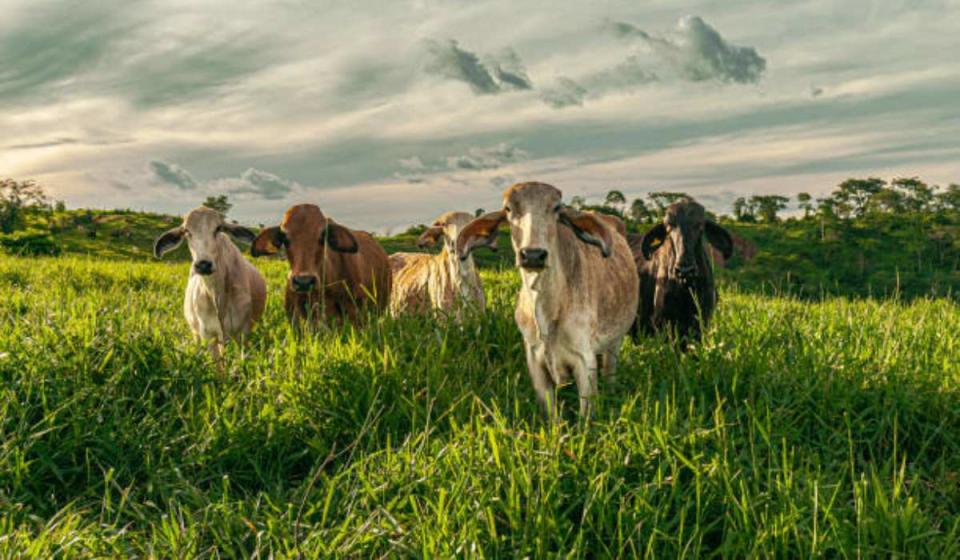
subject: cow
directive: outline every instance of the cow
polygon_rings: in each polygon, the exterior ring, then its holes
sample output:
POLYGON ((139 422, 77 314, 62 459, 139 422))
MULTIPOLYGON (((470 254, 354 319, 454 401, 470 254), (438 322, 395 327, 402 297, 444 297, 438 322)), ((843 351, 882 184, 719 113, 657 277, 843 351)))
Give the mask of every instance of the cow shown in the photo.
POLYGON ((515 320, 523 336, 529 374, 539 402, 549 419, 557 420, 556 388, 572 376, 578 389, 580 416, 588 419, 597 390, 597 368, 611 379, 615 373, 621 342, 634 320, 638 296, 636 267, 626 240, 612 221, 587 212, 579 212, 563 205, 561 190, 538 181, 512 185, 504 192, 502 209, 476 218, 462 230, 457 241, 457 253, 464 260, 474 248, 493 244, 501 223, 508 223, 522 282, 515 311, 515 320))
POLYGON ((424 313, 433 310, 454 314, 458 319, 464 306, 481 310, 485 308, 485 298, 480 278, 476 270, 472 255, 461 261, 457 256, 455 244, 460 230, 473 219, 473 215, 462 212, 447 212, 436 219, 433 223, 417 240, 418 247, 424 248, 442 242, 441 253, 434 255, 419 253, 394 253, 389 258, 393 274, 393 284, 390 305, 391 313, 395 316, 405 313, 424 313))
POLYGON ((706 217, 705 208, 690 198, 683 198, 666 207, 664 219, 644 234, 629 234, 628 238, 636 263, 639 276, 640 299, 637 310, 637 320, 631 332, 634 341, 638 341, 640 333, 650 334, 660 331, 668 331, 675 335, 685 351, 689 342, 700 341, 701 331, 709 322, 718 301, 711 262, 705 247, 705 240, 718 250, 726 261, 732 256, 734 244, 729 232, 706 217))
POLYGON ((365 308, 381 311, 387 307, 391 286, 391 273, 386 252, 369 233, 350 229, 333 221, 314 204, 301 204, 293 206, 287 210, 280 225, 263 229, 251 245, 251 252, 254 257, 277 254, 281 249, 285 250, 290 269, 286 283, 285 306, 288 318, 297 328, 305 322, 316 325, 325 322, 341 323, 345 320, 357 325, 365 308))
POLYGON ((222 352, 227 341, 247 334, 263 314, 266 300, 266 284, 262 275, 229 239, 251 243, 255 236, 254 232, 243 226, 227 223, 218 211, 205 207, 199 207, 187 213, 181 225, 165 232, 155 241, 154 254, 158 258, 177 247, 186 239, 192 258, 192 264, 184 299, 184 315, 195 337, 202 341, 208 341, 209 349, 218 367, 222 368, 222 352))

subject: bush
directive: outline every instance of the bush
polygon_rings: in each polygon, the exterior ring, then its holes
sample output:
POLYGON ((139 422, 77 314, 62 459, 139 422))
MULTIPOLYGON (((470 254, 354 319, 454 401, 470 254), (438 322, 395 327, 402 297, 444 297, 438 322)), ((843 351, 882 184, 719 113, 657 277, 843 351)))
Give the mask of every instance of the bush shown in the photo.
POLYGON ((46 231, 31 228, 13 233, 0 235, 0 246, 5 252, 16 255, 23 256, 56 255, 60 254, 60 248, 53 236, 46 231))

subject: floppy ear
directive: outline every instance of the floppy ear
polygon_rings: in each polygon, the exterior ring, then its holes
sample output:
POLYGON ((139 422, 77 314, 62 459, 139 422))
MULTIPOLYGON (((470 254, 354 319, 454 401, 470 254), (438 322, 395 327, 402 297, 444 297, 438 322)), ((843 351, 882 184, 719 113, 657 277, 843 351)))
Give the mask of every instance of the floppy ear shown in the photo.
POLYGON ((432 226, 424 231, 418 238, 416 243, 419 248, 429 247, 435 245, 443 234, 443 228, 438 226, 432 226))
POLYGON ((273 255, 278 253, 282 244, 283 234, 279 226, 274 226, 262 229, 251 244, 251 255, 257 257, 267 255, 273 255))
POLYGON ((168 252, 176 248, 181 244, 183 237, 183 231, 181 227, 177 227, 167 231, 163 234, 155 241, 154 250, 154 254, 156 258, 160 258, 168 252))
POLYGON ((336 223, 329 219, 324 231, 321 235, 321 244, 326 244, 335 251, 343 253, 356 253, 359 247, 356 239, 349 229, 336 223))
POLYGON ((719 250, 725 259, 729 259, 733 256, 734 248, 733 240, 730 234, 726 229, 711 221, 707 220, 705 224, 705 232, 708 240, 715 248, 719 250))
POLYGON ((571 228, 578 238, 585 243, 599 247, 604 257, 609 257, 612 245, 611 229, 605 225, 604 220, 590 213, 576 211, 568 208, 564 208, 560 211, 559 218, 560 223, 571 228))
POLYGON ((243 226, 236 224, 230 224, 224 223, 219 227, 219 231, 226 233, 233 239, 239 242, 252 243, 258 236, 251 230, 243 226))
POLYGON ((500 224, 506 219, 506 212, 502 210, 488 213, 475 219, 469 223, 459 232, 456 242, 457 255, 461 260, 465 260, 474 248, 485 246, 496 249, 496 242, 500 224))
POLYGON ((663 223, 659 223, 644 234, 640 247, 643 257, 648 260, 650 259, 653 253, 658 247, 662 245, 666 237, 666 227, 663 223))

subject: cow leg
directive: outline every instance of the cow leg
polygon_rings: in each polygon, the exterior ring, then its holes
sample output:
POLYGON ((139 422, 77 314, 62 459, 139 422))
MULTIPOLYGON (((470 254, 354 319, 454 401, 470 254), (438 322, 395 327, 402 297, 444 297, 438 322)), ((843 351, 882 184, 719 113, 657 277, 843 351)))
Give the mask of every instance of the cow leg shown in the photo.
POLYGON ((212 339, 208 345, 209 350, 219 373, 223 373, 224 369, 224 365, 223 350, 224 350, 223 343, 218 339, 212 339))
POLYGON ((556 423, 558 419, 556 396, 556 386, 550 374, 541 345, 538 349, 525 343, 528 370, 539 404, 551 423, 556 423))
POLYGON ((616 371, 619 360, 619 352, 622 342, 622 338, 613 343, 602 355, 601 373, 607 383, 611 385, 615 384, 616 378, 616 371))
POLYGON ((571 368, 578 390, 580 402, 579 410, 581 418, 588 420, 592 413, 592 401, 597 393, 597 357, 595 353, 592 349, 584 349, 577 353, 577 359, 574 360, 571 368))

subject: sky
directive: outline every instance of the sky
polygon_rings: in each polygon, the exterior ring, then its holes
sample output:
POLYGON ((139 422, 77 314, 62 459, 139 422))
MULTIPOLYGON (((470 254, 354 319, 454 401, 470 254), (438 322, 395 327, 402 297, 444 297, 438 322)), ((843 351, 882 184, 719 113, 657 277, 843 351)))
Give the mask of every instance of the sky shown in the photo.
POLYGON ((661 190, 686 191, 718 213, 729 212, 734 197, 753 194, 825 194, 849 176, 919 176, 938 185, 960 180, 960 0, 760 0, 539 1, 505 0, 136 1, 0 0, 0 176, 36 180, 71 207, 130 208, 182 214, 210 195, 227 194, 235 205, 230 216, 253 225, 277 223, 288 205, 311 201, 345 225, 389 234, 448 211, 498 208, 503 189, 517 181, 540 180, 561 188, 566 199, 577 195, 598 201, 610 189, 620 189, 630 199, 661 190))

